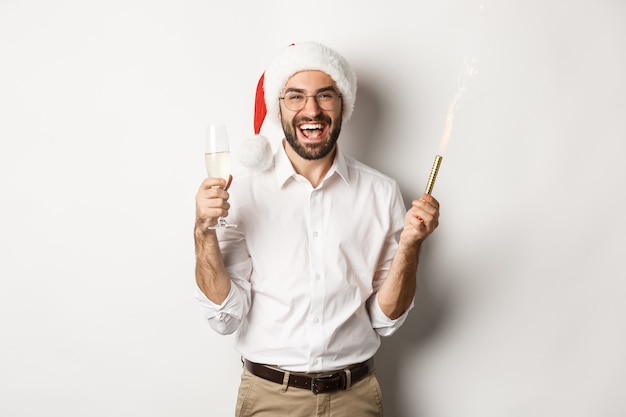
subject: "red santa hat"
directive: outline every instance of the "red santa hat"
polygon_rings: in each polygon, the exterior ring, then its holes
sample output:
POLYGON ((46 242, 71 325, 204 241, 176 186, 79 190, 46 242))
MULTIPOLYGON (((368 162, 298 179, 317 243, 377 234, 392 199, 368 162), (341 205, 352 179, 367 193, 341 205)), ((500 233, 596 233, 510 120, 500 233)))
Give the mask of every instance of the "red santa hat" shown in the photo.
POLYGON ((272 150, 268 139, 259 133, 267 114, 270 120, 280 123, 280 113, 279 98, 289 78, 297 72, 309 70, 319 70, 329 75, 334 81, 342 96, 343 102, 343 120, 348 120, 352 115, 355 103, 357 86, 356 77, 345 58, 331 48, 316 42, 307 41, 290 45, 282 50, 271 62, 257 84, 254 117, 254 136, 244 141, 243 147, 239 153, 239 159, 242 165, 255 170, 262 171, 272 166, 272 150))

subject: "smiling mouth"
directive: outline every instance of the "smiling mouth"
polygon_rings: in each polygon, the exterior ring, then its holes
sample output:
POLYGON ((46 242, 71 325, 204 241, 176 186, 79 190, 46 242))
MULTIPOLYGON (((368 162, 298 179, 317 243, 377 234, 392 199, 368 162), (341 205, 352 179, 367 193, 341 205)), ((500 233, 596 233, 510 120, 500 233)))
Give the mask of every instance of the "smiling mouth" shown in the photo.
POLYGON ((299 126, 300 133, 306 138, 313 140, 319 139, 323 134, 325 130, 324 124, 320 123, 304 123, 299 126))

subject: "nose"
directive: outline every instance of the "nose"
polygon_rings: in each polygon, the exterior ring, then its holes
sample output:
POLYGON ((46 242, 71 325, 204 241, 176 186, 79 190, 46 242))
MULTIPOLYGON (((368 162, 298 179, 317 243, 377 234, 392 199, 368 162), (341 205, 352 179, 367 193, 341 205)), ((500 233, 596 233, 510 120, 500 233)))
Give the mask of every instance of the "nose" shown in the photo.
POLYGON ((306 114, 313 114, 315 115, 320 113, 321 109, 317 102, 316 97, 317 96, 307 96, 306 100, 305 105, 301 111, 306 114))

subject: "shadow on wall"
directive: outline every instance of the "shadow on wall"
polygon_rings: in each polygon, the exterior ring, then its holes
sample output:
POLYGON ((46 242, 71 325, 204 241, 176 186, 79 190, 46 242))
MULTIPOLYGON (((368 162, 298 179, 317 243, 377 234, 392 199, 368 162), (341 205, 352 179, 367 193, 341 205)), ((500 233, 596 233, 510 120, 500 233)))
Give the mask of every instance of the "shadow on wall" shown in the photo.
MULTIPOLYGON (((413 356, 433 337, 437 334, 444 324, 447 313, 446 303, 429 292, 429 284, 440 278, 428 261, 428 257, 422 256, 418 274, 418 291, 415 302, 415 306, 404 324, 394 335, 382 339, 382 345, 376 356, 376 366, 378 378, 383 392, 385 417, 421 417, 409 414, 403 404, 402 393, 417 392, 418 387, 401 387, 401 376, 406 368, 408 358, 413 356)), ((345 141, 341 144, 343 152, 375 168, 384 170, 376 166, 376 154, 379 150, 376 140, 384 136, 382 131, 387 119, 383 109, 390 109, 382 101, 382 95, 377 94, 375 87, 360 77, 358 95, 358 110, 354 114, 354 119, 349 122, 350 130, 345 141)), ((435 233, 426 243, 432 250, 436 243, 437 236, 435 233)))
MULTIPOLYGON (((405 375, 409 358, 414 358, 419 350, 428 344, 430 339, 434 338, 444 326, 449 310, 445 300, 437 297, 429 290, 430 284, 438 279, 437 272, 429 268, 427 260, 423 257, 418 273, 418 288, 415 300, 415 305, 404 324, 394 335, 382 339, 381 347, 376 356, 376 370, 383 394, 385 414, 386 417, 423 417, 415 414, 415 410, 409 411, 406 406, 406 399, 402 397, 408 392, 418 395, 417 376, 413 380, 416 385, 412 386, 401 386, 407 379, 405 375)), ((435 240, 437 236, 431 236, 430 244, 435 240)))
POLYGON ((341 151, 345 154, 351 156, 360 161, 375 168, 378 168, 371 162, 375 159, 377 138, 384 137, 380 134, 385 116, 383 113, 384 106, 381 102, 380 96, 363 80, 359 77, 359 85, 357 95, 357 102, 352 119, 346 122, 345 130, 342 128, 340 143, 341 151))

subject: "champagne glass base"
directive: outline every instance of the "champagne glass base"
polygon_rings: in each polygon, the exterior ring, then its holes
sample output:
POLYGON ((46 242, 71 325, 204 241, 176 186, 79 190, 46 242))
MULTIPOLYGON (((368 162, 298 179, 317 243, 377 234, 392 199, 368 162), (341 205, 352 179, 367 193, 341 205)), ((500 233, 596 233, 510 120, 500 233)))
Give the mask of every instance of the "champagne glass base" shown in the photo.
POLYGON ((239 226, 232 224, 228 224, 224 225, 220 225, 210 226, 206 229, 210 230, 213 230, 229 228, 236 228, 239 226))
POLYGON ((213 230, 225 228, 234 228, 239 227, 235 224, 231 224, 226 221, 223 217, 220 217, 217 224, 213 226, 209 226, 207 230, 213 230))

